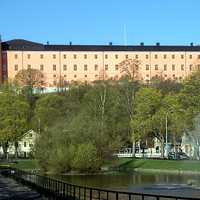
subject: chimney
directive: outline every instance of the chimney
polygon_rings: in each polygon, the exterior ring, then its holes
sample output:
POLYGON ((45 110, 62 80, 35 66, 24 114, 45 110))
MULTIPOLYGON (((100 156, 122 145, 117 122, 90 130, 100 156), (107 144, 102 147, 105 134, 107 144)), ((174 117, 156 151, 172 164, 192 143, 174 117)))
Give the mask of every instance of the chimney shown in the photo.
POLYGON ((112 46, 112 42, 109 42, 109 45, 112 46))
POLYGON ((144 42, 142 42, 141 41, 140 46, 144 46, 144 42))
POLYGON ((72 41, 71 42, 70 40, 69 45, 72 46, 72 41))
POLYGON ((49 41, 47 41, 47 45, 49 45, 49 41))
POLYGON ((191 46, 195 45, 192 43, 194 42, 190 43, 190 47, 191 46))
POLYGON ((158 42, 157 41, 156 46, 160 46, 160 43, 158 42))

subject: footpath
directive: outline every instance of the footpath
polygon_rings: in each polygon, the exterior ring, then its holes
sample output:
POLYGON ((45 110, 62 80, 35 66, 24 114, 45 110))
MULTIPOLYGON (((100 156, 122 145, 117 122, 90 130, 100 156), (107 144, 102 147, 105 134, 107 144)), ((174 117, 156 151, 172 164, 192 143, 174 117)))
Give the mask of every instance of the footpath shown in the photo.
POLYGON ((42 196, 42 195, 31 189, 18 183, 14 180, 10 178, 5 177, 1 175, 0 176, 0 200, 33 200, 31 199, 40 200, 46 200, 48 199, 42 196))

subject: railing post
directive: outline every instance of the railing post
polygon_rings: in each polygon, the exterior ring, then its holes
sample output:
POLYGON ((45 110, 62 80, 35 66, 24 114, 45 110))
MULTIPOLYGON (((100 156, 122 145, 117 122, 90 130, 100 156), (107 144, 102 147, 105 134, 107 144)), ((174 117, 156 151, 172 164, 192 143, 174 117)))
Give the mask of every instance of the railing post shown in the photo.
POLYGON ((100 191, 98 189, 98 199, 100 200, 100 191))
POLYGON ((116 192, 116 200, 118 200, 118 192, 116 192))
POLYGON ((65 193, 66 189, 66 183, 64 183, 63 186, 63 197, 66 197, 65 193))
POLYGON ((84 186, 84 200, 86 200, 86 188, 84 186))
POLYGON ((90 187, 90 200, 92 200, 92 189, 90 187))
POLYGON ((76 198, 76 188, 73 184, 73 199, 75 200, 76 198))
POLYGON ((144 195, 142 193, 142 200, 144 200, 144 195))
POLYGON ((81 194, 80 189, 80 185, 79 188, 79 200, 80 200, 80 194, 81 196, 80 192, 81 194))

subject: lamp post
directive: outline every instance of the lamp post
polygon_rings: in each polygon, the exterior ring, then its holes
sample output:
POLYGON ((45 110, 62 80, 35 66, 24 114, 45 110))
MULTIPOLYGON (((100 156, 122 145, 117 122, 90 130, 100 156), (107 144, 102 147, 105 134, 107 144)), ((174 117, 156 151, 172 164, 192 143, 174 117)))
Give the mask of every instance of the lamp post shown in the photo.
POLYGON ((166 112, 165 121, 165 127, 166 125, 165 130, 166 128, 165 137, 166 141, 165 144, 166 156, 167 158, 168 152, 168 148, 167 150, 168 146, 168 111, 166 112))

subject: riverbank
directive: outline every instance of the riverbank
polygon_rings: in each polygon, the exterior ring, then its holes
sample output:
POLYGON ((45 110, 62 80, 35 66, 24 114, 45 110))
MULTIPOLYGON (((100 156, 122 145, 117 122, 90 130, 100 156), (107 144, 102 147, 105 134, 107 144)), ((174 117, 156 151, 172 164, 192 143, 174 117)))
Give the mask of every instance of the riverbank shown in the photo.
MULTIPOLYGON (((99 174, 103 172, 121 171, 122 172, 135 172, 133 171, 148 173, 156 173, 187 174, 200 174, 200 161, 188 160, 159 160, 147 159, 125 158, 118 158, 107 161, 101 169, 102 170, 96 173, 99 174)), ((37 161, 33 159, 24 160, 22 159, 23 160, 18 160, 15 162, 0 162, 0 167, 5 166, 17 168, 23 170, 38 170, 39 168, 37 161)), ((73 173, 69 173, 70 175, 74 175, 74 171, 73 173)), ((76 172, 75 174, 80 174, 76 172)))
POLYGON ((130 172, 137 171, 141 172, 158 173, 166 173, 185 174, 200 174, 200 161, 186 160, 163 160, 143 159, 136 159, 125 158, 121 159, 116 159, 111 162, 107 166, 109 170, 116 170, 130 172))

